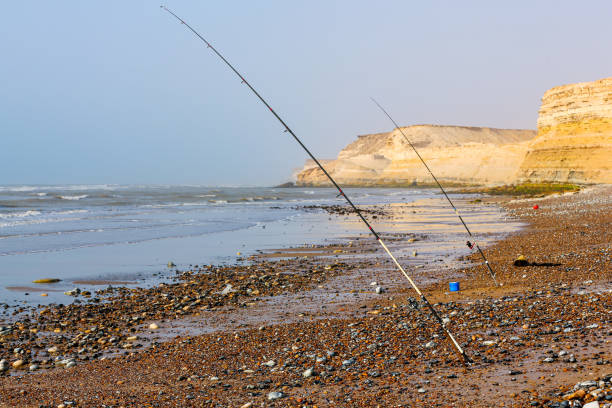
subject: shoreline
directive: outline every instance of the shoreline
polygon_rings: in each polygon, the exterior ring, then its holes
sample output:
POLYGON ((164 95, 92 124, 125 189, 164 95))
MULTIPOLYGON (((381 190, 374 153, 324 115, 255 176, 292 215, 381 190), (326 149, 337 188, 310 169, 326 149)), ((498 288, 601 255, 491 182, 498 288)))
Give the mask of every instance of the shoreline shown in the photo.
MULTIPOLYGON (((593 198, 591 189, 578 194, 538 199, 542 211, 529 210, 531 200, 507 201, 501 204, 515 216, 530 223, 526 228, 484 249, 505 286, 491 289, 486 272, 479 266, 463 268, 462 292, 450 295, 445 289, 444 270, 421 271, 433 283, 421 287, 440 312, 452 319, 451 327, 469 352, 479 352, 476 368, 461 369, 455 356, 405 284, 393 284, 395 274, 388 261, 379 256, 331 263, 328 256, 260 262, 257 272, 244 265, 229 266, 212 274, 212 287, 223 287, 229 275, 235 276, 238 293, 249 288, 239 286, 247 274, 258 282, 262 276, 275 275, 260 270, 292 268, 299 273, 278 275, 269 286, 261 285, 261 294, 279 294, 291 284, 295 305, 305 306, 296 316, 282 304, 278 304, 273 326, 256 327, 238 320, 242 312, 253 307, 272 313, 269 302, 256 305, 214 297, 221 327, 224 317, 234 322, 232 329, 190 337, 186 335, 162 344, 153 339, 149 349, 132 355, 128 346, 124 356, 21 377, 1 378, 0 404, 33 404, 35 400, 57 405, 62 394, 75 400, 77 406, 104 402, 130 405, 156 401, 160 405, 240 406, 247 403, 281 406, 339 405, 406 404, 421 406, 434 402, 459 406, 485 406, 491 398, 521 407, 542 399, 531 391, 525 394, 521 388, 552 387, 543 377, 554 367, 570 368, 557 374, 557 387, 581 378, 590 379, 593 367, 610 369, 610 290, 610 243, 603 240, 610 223, 609 206, 610 187, 597 187, 608 202, 593 198), (569 344, 576 329, 556 331, 553 316, 560 308, 581 318, 585 315, 598 327, 578 330, 588 345, 586 354, 572 346, 576 363, 564 363, 561 355, 543 365, 533 342, 551 335, 558 339, 551 344, 562 346, 569 344), (336 299, 329 286, 346 284, 347 278, 365 271, 360 288, 367 287, 367 281, 380 275, 385 292, 379 295, 363 290, 336 299), (575 245, 560 240, 563 222, 549 226, 561 211, 594 227, 587 231, 567 231, 575 245), (93 397, 89 387, 71 391, 82 376, 90 379, 94 375, 113 380, 93 397), (519 250, 532 262, 562 265, 519 268, 510 265, 519 250), (603 343, 602 365, 592 364, 581 356, 599 352, 603 343), (518 318, 504 320, 500 316, 515 316, 524 313, 533 323, 520 324, 518 318), (285 396, 268 402, 268 392, 280 392, 285 396), (515 378, 508 390, 499 390, 501 382, 506 387, 508 378, 515 378), (597 262, 585 271, 586 255, 597 262), (595 296, 588 289, 603 285, 595 296), (350 390, 352 401, 340 398, 350 390), (276 360, 273 365, 262 365, 268 358, 276 360), (491 374, 501 379, 493 382, 486 379, 491 374), (483 346, 484 339, 491 339, 493 345, 483 346), (304 376, 310 367, 316 375, 304 376), (328 298, 317 297, 317 291, 325 293, 328 298), (584 243, 598 240, 598 247, 584 243), (513 369, 522 374, 507 375, 513 369), (597 295, 598 302, 588 300, 597 295)), ((142 301, 138 292, 127 289, 117 295, 135 298, 134 305, 142 301)), ((171 310, 180 310, 198 300, 180 300, 171 310)), ((202 278, 202 274, 188 274, 183 285, 202 278)), ((356 251, 346 243, 330 251, 356 251)), ((127 330, 143 327, 138 318, 127 330)), ((167 287, 158 291, 160 302, 167 287)), ((128 336, 115 340, 126 343, 128 336)), ((329 255, 330 250, 317 253, 329 255)))

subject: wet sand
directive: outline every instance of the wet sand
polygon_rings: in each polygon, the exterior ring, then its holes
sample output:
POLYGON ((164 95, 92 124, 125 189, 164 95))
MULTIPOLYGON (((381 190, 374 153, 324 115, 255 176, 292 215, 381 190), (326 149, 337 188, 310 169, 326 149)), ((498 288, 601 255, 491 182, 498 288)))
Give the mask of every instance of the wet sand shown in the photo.
MULTIPOLYGON (((0 329, 0 355, 10 364, 22 359, 22 367, 9 368, 1 379, 0 403, 4 406, 150 406, 351 406, 555 406, 579 381, 602 380, 584 385, 585 390, 603 388, 602 399, 611 386, 605 374, 611 373, 612 306, 611 187, 597 187, 578 194, 528 200, 505 201, 500 204, 528 227, 484 249, 503 286, 493 288, 489 275, 474 255, 464 257, 475 265, 451 270, 436 262, 410 270, 441 316, 450 318, 449 327, 476 364, 465 368, 423 305, 371 238, 356 237, 334 246, 269 251, 247 263, 221 267, 206 265, 177 273, 176 283, 148 289, 110 288, 86 295, 81 304, 45 308, 0 329), (517 267, 511 262, 521 253, 535 266, 517 267), (460 280, 462 291, 454 294, 447 291, 448 280, 460 280), (33 373, 26 373, 32 363, 38 366, 33 373)), ((391 247, 404 248, 418 235, 384 234, 391 247)), ((420 266, 417 258, 404 254, 401 262, 420 266)), ((378 220, 390 216, 377 208, 378 220)), ((586 392, 580 399, 593 399, 586 392)))

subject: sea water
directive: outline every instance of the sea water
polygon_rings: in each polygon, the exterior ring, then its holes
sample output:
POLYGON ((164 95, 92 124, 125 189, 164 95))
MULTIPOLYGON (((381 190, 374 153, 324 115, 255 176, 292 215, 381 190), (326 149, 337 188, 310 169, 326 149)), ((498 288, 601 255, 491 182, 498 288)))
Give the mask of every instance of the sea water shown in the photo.
MULTIPOLYGON (((337 216, 321 211, 304 210, 303 205, 347 205, 332 188, 283 188, 176 186, 67 185, 62 186, 0 186, 0 303, 42 303, 54 301, 71 302, 63 292, 77 286, 74 282, 91 281, 121 281, 140 286, 155 284, 173 275, 167 266, 170 261, 183 270, 194 264, 219 264, 235 262, 239 251, 243 257, 262 250, 307 244, 320 244, 368 232, 355 215, 337 216), (32 280, 57 277, 61 282, 51 285, 34 285, 32 280), (39 291, 49 293, 48 297, 42 298, 39 291)), ((434 252, 449 252, 464 243, 465 234, 454 214, 435 189, 398 189, 365 188, 344 190, 358 206, 411 203, 413 216, 390 220, 377 220, 370 217, 373 226, 383 232, 426 233, 430 243, 436 243, 434 252)), ((499 208, 489 206, 477 207, 470 206, 462 209, 473 231, 489 239, 492 232, 506 232, 517 223, 508 223, 499 208)))

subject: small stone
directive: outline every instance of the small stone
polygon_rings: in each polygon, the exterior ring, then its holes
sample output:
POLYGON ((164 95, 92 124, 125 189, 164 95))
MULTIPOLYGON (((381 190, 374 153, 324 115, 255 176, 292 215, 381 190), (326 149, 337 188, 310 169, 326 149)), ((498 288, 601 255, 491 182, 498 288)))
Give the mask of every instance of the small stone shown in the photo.
POLYGON ((349 366, 355 363, 355 361, 356 361, 354 357, 351 358, 346 360, 345 359, 342 363, 343 366, 349 366))
POLYGON ((599 402, 597 401, 592 401, 588 403, 587 402, 584 406, 583 404, 583 408, 600 408, 599 402))
POLYGON ((66 363, 65 367, 68 368, 70 368, 76 365, 76 362, 74 361, 68 361, 70 362, 66 363))
POLYGON ((551 363, 554 362, 554 358, 550 357, 548 357, 544 359, 543 362, 547 363, 551 363))
POLYGON ((436 344, 433 340, 425 344, 425 347, 428 348, 432 348, 436 346, 436 344))
POLYGON ((23 366, 24 362, 24 361, 20 359, 15 361, 11 364, 13 368, 18 368, 22 366, 23 366))
POLYGON ((311 368, 306 370, 302 373, 302 375, 304 378, 308 378, 314 375, 314 370, 311 368))
POLYGON ((276 364, 277 363, 273 360, 270 360, 266 362, 265 361, 264 365, 270 367, 274 367, 276 364))
POLYGON ((496 344, 496 341, 492 340, 487 340, 482 342, 482 344, 485 346, 491 346, 496 344))
POLYGON ((29 367, 29 371, 35 371, 40 367, 36 364, 31 364, 29 367))
POLYGON ((384 292, 384 289, 382 287, 378 286, 377 286, 375 290, 377 294, 380 294, 384 292))
POLYGON ((426 391, 425 389, 421 387, 422 388, 417 389, 417 392, 420 393, 425 393, 426 391))
POLYGON ((227 284, 225 288, 221 291, 221 295, 226 295, 233 291, 232 286, 231 284, 227 284))
POLYGON ((270 392, 268 395, 268 400, 274 400, 279 399, 284 397, 284 394, 281 392, 270 392))
POLYGON ((158 324, 154 323, 152 323, 149 325, 149 329, 154 330, 158 329, 159 328, 158 324))
POLYGON ((248 402, 244 404, 239 408, 248 408, 252 407, 253 403, 252 402, 248 402))

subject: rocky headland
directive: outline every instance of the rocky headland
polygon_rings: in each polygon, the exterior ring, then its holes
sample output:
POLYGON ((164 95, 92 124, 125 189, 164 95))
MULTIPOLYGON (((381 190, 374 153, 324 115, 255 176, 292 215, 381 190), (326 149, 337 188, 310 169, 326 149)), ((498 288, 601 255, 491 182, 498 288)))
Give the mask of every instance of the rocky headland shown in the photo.
POLYGON ((543 97, 538 119, 538 134, 529 147, 524 161, 521 166, 520 178, 525 180, 555 182, 590 183, 612 183, 612 77, 596 81, 559 86, 548 90, 543 97))
MULTIPOLYGON (((536 132, 531 130, 499 129, 492 128, 430 125, 415 125, 401 128, 434 172, 438 180, 454 184, 500 184, 512 182, 516 177, 518 169, 526 153, 530 141, 536 136, 536 132)), ((428 185, 434 182, 399 130, 395 128, 392 132, 363 135, 343 149, 335 160, 325 160, 324 164, 332 176, 342 185, 387 186, 396 186, 413 184, 428 185)), ((305 166, 297 175, 297 184, 305 186, 325 186, 330 184, 325 175, 309 160, 305 166)))

